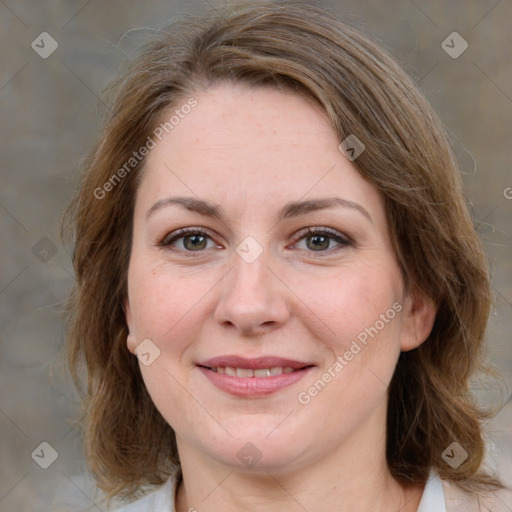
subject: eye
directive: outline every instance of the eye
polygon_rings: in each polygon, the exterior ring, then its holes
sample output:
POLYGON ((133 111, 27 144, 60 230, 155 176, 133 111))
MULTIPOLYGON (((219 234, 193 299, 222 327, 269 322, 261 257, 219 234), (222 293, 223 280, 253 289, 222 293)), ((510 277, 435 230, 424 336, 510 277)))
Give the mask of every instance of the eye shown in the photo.
POLYGON ((335 230, 328 228, 307 228, 307 229, 297 234, 300 238, 294 245, 301 250, 306 250, 310 252, 333 252, 340 248, 351 245, 351 241, 340 233, 335 230))
MULTIPOLYGON (((298 240, 294 245, 296 248, 310 252, 325 253, 329 253, 334 252, 338 249, 351 245, 350 239, 337 231, 329 228, 308 228, 297 233, 298 240)), ((163 248, 168 248, 172 250, 191 253, 192 252, 201 252, 206 249, 219 248, 223 247, 214 242, 208 231, 201 228, 183 228, 166 235, 158 245, 163 248)))
POLYGON ((216 247, 220 248, 211 238, 208 232, 200 228, 183 228, 167 235, 158 245, 162 247, 189 252, 200 252, 205 249, 210 249, 216 247))

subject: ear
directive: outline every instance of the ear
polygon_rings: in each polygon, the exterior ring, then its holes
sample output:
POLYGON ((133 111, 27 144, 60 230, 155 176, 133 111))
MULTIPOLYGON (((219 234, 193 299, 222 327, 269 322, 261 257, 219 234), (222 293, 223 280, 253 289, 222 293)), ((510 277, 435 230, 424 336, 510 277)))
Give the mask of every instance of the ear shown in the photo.
POLYGON ((412 350, 421 345, 428 337, 432 330, 436 316, 437 311, 437 307, 432 299, 423 292, 416 288, 409 293, 404 303, 403 322, 401 337, 401 350, 404 352, 412 350))
POLYGON ((130 352, 133 354, 137 346, 135 333, 134 332, 133 317, 130 306, 128 298, 126 297, 123 303, 123 308, 125 315, 126 322, 128 329, 129 333, 127 337, 127 346, 130 352))

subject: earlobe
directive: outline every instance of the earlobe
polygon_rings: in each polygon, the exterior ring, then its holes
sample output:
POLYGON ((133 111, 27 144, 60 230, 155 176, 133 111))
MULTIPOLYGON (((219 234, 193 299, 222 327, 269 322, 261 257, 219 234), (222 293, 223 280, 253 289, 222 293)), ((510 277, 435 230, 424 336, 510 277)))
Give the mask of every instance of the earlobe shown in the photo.
POLYGON ((435 321, 437 311, 437 307, 432 299, 423 292, 415 288, 409 295, 406 301, 404 309, 404 320, 401 339, 401 350, 405 352, 415 349, 419 346, 427 339, 431 332, 435 321))
POLYGON ((130 331, 127 337, 127 346, 129 351, 133 354, 135 353, 135 350, 137 346, 135 334, 134 334, 131 332, 130 331))
POLYGON ((123 309, 125 314, 125 318, 129 333, 127 337, 127 346, 130 352, 133 354, 137 345, 136 342, 136 338, 134 332, 134 327, 132 321, 132 314, 128 299, 127 297, 123 303, 123 309))

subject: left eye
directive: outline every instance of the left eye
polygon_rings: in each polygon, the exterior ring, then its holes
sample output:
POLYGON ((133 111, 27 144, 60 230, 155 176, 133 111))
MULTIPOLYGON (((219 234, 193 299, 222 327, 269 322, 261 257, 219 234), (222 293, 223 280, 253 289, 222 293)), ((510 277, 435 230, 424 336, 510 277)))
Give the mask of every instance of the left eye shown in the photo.
POLYGON ((331 249, 336 248, 332 245, 341 246, 346 246, 350 245, 350 241, 339 233, 338 232, 324 229, 318 230, 308 229, 305 235, 303 235, 295 245, 300 249, 316 252, 326 252, 331 249), (299 246, 303 243, 302 247, 299 246))

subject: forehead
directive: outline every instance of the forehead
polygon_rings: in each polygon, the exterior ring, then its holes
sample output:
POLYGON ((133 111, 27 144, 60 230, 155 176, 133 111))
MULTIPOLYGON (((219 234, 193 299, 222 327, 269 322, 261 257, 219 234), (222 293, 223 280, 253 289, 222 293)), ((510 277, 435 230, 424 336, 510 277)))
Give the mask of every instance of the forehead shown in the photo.
MULTIPOLYGON (((350 161, 338 150, 339 140, 325 112, 313 100, 292 92, 269 87, 252 87, 236 84, 225 83, 194 95, 197 105, 186 114, 148 155, 141 187, 142 195, 161 196, 168 192, 180 192, 227 201, 269 198, 270 190, 272 201, 284 202, 310 194, 316 196, 340 194, 351 200, 369 203, 379 200, 375 188, 362 178, 350 161)), ((177 104, 171 109, 168 118, 181 106, 177 104)))
MULTIPOLYGON (((265 161, 266 157, 273 157, 282 152, 285 158, 291 162, 311 153, 311 148, 316 147, 320 151, 337 146, 337 137, 329 122, 326 114, 313 100, 286 90, 281 90, 271 87, 250 87, 243 84, 223 83, 194 95, 198 105, 181 118, 164 140, 148 157, 149 166, 153 159, 172 153, 174 159, 189 159, 207 154, 225 160, 243 157, 255 158, 259 161, 265 161), (199 153, 189 154, 191 147, 199 153)), ((181 108, 179 104, 172 107, 170 114, 181 108)))

